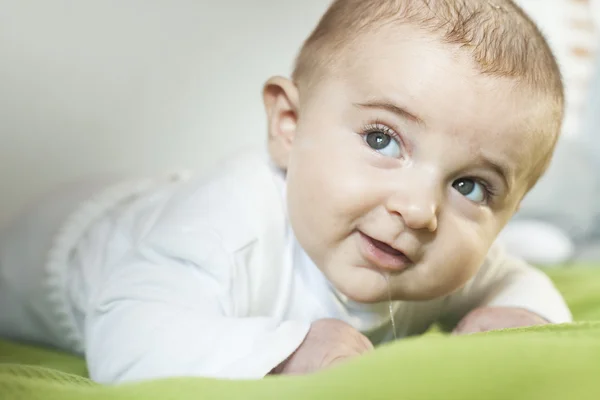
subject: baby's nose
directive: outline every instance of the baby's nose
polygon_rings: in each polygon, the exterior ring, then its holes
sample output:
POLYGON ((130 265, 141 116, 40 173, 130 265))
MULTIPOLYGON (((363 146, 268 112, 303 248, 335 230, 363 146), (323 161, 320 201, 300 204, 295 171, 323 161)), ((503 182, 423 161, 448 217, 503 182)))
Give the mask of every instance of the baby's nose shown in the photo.
POLYGON ((407 227, 414 230, 420 230, 425 229, 431 232, 437 231, 438 219, 439 198, 438 191, 433 187, 426 187, 422 184, 412 190, 408 187, 396 191, 394 195, 389 198, 387 207, 389 212, 397 214, 402 218, 407 227))

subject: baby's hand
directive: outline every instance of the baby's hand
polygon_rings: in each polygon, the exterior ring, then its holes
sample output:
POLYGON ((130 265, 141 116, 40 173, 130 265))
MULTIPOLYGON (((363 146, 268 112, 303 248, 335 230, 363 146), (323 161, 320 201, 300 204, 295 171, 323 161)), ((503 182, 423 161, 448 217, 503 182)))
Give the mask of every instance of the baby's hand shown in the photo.
POLYGON ((453 334, 467 334, 495 330, 530 326, 548 324, 548 321, 536 314, 521 308, 507 307, 482 307, 474 310, 465 316, 454 330, 453 334))
POLYGON ((285 374, 294 375, 311 373, 323 369, 368 352, 373 349, 371 341, 353 327, 341 321, 333 319, 322 319, 313 323, 304 341, 290 357, 273 370, 272 374, 285 374))

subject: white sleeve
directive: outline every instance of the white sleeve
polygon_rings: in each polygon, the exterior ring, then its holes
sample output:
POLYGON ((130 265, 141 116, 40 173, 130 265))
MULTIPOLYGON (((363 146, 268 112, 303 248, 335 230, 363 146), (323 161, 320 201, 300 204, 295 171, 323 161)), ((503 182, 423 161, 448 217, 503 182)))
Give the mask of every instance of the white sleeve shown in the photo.
POLYGON ((240 379, 257 379, 263 377, 296 350, 309 330, 309 324, 290 321, 279 321, 265 317, 239 318, 227 316, 230 307, 227 289, 209 273, 181 260, 166 260, 158 263, 151 257, 136 256, 123 265, 111 268, 112 272, 93 300, 86 318, 85 332, 86 358, 90 375, 93 380, 108 384, 157 378, 191 376, 240 379))
POLYGON ((564 323, 572 321, 572 316, 565 301, 548 276, 538 269, 517 258, 508 255, 499 245, 495 244, 490 250, 482 266, 474 278, 461 289, 447 298, 440 320, 441 326, 450 331, 467 313, 478 307, 487 306, 510 307, 522 308, 537 314, 552 323, 564 323))

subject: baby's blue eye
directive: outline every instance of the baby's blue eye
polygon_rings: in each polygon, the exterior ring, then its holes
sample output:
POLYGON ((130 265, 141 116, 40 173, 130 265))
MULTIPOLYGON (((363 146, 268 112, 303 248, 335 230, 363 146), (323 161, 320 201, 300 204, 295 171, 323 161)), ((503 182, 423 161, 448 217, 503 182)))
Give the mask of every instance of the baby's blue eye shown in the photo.
POLYGON ((375 150, 380 153, 386 156, 395 158, 399 157, 401 153, 400 148, 396 140, 389 135, 385 133, 376 131, 366 134, 365 139, 368 145, 375 150))
POLYGON ((478 203, 482 203, 486 200, 487 196, 487 192, 485 187, 480 183, 472 179, 462 178, 457 180, 453 183, 453 187, 462 195, 474 202, 478 203))

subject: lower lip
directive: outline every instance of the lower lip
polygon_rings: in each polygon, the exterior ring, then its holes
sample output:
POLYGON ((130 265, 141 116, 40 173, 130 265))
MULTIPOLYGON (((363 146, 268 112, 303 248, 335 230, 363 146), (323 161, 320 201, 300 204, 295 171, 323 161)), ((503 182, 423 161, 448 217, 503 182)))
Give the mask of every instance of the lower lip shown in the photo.
POLYGON ((373 239, 359 231, 359 247, 362 254, 366 260, 380 270, 386 270, 392 272, 399 272, 408 268, 411 264, 410 260, 404 255, 393 255, 379 248, 374 244, 373 239))

